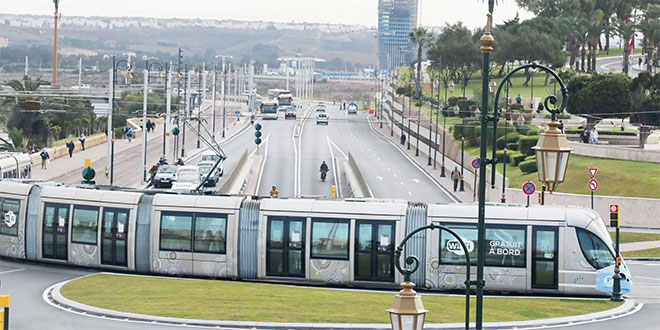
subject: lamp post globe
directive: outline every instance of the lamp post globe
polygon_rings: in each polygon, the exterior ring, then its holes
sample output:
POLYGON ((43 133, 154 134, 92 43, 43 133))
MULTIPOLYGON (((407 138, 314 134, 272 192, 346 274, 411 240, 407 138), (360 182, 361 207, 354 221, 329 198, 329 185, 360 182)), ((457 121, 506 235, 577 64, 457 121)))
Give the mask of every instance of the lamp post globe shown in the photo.
POLYGON ((559 123, 553 120, 548 124, 548 128, 545 132, 541 133, 536 146, 532 148, 536 154, 537 167, 539 181, 545 184, 550 192, 554 191, 559 183, 563 182, 565 177, 567 167, 571 149, 568 145, 568 142, 565 135, 558 129, 559 123))
POLYGON ((391 308, 387 310, 390 314, 390 319, 393 330, 423 330, 425 319, 425 315, 428 311, 424 307, 420 296, 412 288, 416 285, 411 282, 405 282, 400 285, 404 288, 395 295, 391 308))
POLYGON ((453 81, 450 81, 448 85, 449 89, 449 91, 453 93, 455 88, 455 85, 453 81))
POLYGON ((490 93, 494 93, 497 87, 497 83, 493 80, 489 83, 489 91, 490 93))

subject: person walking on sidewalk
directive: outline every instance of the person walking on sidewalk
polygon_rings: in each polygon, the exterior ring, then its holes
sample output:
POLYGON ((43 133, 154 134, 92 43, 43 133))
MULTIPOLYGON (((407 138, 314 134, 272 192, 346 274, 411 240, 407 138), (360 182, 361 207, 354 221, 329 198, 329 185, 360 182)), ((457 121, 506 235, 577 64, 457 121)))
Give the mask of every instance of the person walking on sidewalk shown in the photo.
POLYGON ((49 155, 46 149, 47 148, 43 148, 42 153, 41 151, 40 156, 42 160, 41 168, 43 169, 47 169, 47 166, 49 162, 49 155))
POLYGON ((405 145, 406 140, 406 136, 405 133, 402 132, 401 136, 400 141, 402 145, 405 145))
POLYGON ((84 134, 81 134, 79 140, 81 143, 82 151, 86 150, 85 149, 85 138, 86 138, 84 134))
POLYGON ((70 158, 72 157, 73 152, 75 148, 75 145, 73 141, 69 141, 71 142, 66 143, 66 147, 67 147, 70 158))
POLYGON ((129 141, 130 143, 133 136, 134 132, 132 128, 129 128, 127 132, 128 143, 129 141))
POLYGON ((451 179, 452 179, 454 183, 453 188, 454 192, 456 192, 458 187, 459 180, 461 179, 461 174, 457 166, 456 166, 454 170, 451 173, 451 179))
POLYGON ((589 136, 589 140, 591 144, 597 144, 598 140, 598 132, 597 132, 595 127, 592 127, 592 129, 589 136))

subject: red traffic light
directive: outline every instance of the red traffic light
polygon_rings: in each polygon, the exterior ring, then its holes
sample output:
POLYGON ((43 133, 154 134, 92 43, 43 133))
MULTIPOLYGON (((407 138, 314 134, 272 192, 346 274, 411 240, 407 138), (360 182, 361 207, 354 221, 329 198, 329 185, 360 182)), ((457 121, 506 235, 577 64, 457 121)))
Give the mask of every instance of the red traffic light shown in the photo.
POLYGON ((619 206, 617 204, 614 204, 610 205, 610 212, 618 212, 619 206))
POLYGON ((617 257, 616 260, 616 265, 619 266, 621 265, 621 257, 617 257))

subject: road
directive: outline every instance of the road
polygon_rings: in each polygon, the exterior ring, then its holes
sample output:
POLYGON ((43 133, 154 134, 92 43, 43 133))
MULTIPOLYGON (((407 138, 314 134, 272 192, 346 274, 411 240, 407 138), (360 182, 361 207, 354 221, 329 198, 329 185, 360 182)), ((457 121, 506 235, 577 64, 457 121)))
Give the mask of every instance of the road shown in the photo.
MULTIPOLYGON (((596 67, 597 71, 601 73, 614 72, 621 73, 623 61, 622 57, 613 57, 597 58, 596 63, 596 67)), ((638 58, 642 55, 633 55, 631 57, 633 65, 629 65, 629 75, 634 78, 641 72, 644 71, 638 65, 638 58)))

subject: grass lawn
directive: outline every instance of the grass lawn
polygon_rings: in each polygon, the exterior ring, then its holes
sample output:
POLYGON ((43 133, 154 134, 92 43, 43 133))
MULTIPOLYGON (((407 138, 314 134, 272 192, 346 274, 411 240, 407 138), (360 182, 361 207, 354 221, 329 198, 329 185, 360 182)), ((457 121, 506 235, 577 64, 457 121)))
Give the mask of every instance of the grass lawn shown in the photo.
POLYGON ((653 249, 639 250, 635 251, 621 252, 621 253, 623 257, 632 258, 660 258, 660 248, 651 248, 653 249))
MULTIPOLYGON (((609 53, 608 55, 606 51, 600 51, 598 55, 597 54, 597 58, 607 57, 616 56, 623 56, 623 53, 624 49, 622 48, 611 48, 609 49, 609 53)), ((634 55, 641 54, 641 48, 634 48, 630 55, 634 55)))
MULTIPOLYGON (((660 234, 649 233, 645 233, 629 232, 620 231, 620 243, 630 243, 634 242, 653 241, 660 241, 660 234)), ((611 231, 610 235, 614 243, 616 236, 616 231, 611 231)))
MULTIPOLYGON (((600 185, 594 195, 652 198, 660 198, 660 166, 655 163, 623 160, 609 159, 572 155, 570 155, 565 181, 558 185, 557 192, 588 195, 591 191, 587 188, 590 177, 588 169, 592 167, 599 168, 596 177, 600 185)), ((536 172, 525 174, 517 167, 507 165, 506 175, 509 180, 509 187, 520 189, 522 185, 529 180, 535 183, 538 190, 541 185, 536 172)), ((474 156, 479 156, 479 147, 466 147, 466 154, 474 156)), ((497 171, 502 174, 502 164, 497 164, 497 171)), ((468 166, 472 158, 466 155, 466 166, 468 166)), ((491 151, 486 154, 490 157, 491 151)))
MULTIPOLYGON (((71 281, 62 287, 61 293, 67 298, 97 307, 143 314, 188 318, 242 321, 363 323, 389 323, 388 316, 385 310, 390 307, 394 294, 390 292, 371 292, 295 287, 281 285, 212 280, 195 280, 102 274, 98 274, 71 281)), ((484 322, 526 320, 584 314, 614 308, 620 304, 604 299, 589 300, 488 297, 484 300, 484 322)), ((464 297, 451 297, 439 295, 423 295, 424 306, 430 311, 427 315, 427 323, 464 322, 464 297)), ((473 305, 471 311, 476 311, 473 305)))

